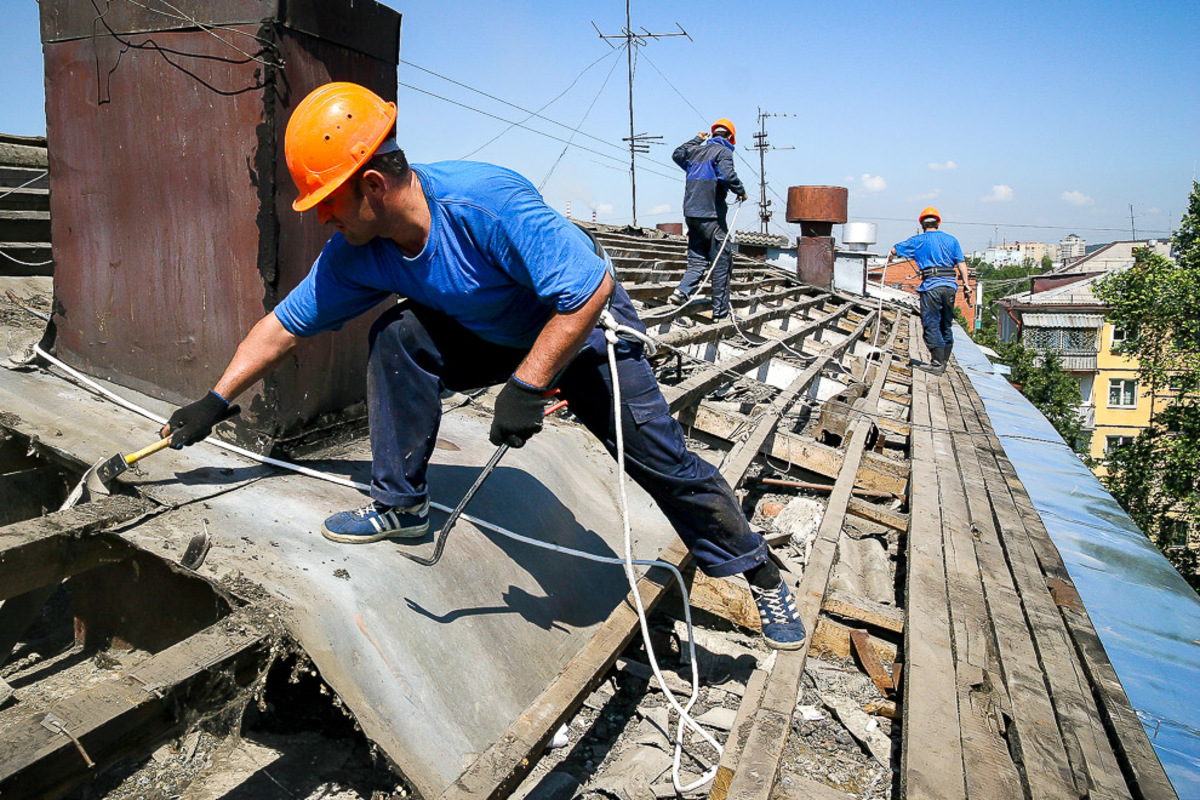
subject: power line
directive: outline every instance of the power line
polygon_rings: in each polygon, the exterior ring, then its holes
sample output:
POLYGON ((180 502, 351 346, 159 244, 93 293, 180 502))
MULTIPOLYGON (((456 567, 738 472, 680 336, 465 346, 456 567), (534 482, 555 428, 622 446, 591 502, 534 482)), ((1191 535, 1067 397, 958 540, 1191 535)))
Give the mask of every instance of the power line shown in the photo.
MULTIPOLYGON (((400 81, 399 86, 421 93, 474 112, 568 145, 604 158, 620 162, 622 160, 611 155, 570 141, 551 134, 505 118, 438 94, 400 81)), ((675 181, 677 176, 649 170, 653 174, 675 181)))
MULTIPOLYGON (((1000 227, 1014 228, 1076 231, 1080 230, 1096 232, 1116 232, 1121 233, 1125 232, 1126 228, 1102 227, 1089 227, 1054 225, 983 222, 958 220, 945 220, 955 225, 963 225, 989 227, 995 228, 1000 227)), ((912 223, 912 218, 893 218, 873 216, 872 219, 883 221, 890 221, 912 223)), ((1171 235, 1172 231, 1156 230, 1144 230, 1143 233, 1171 235)))
MULTIPOLYGON (((592 101, 585 112, 578 125, 572 133, 572 138, 577 133, 584 123, 594 107, 600 96, 603 92, 616 67, 619 62, 614 60, 613 64, 592 101)), ((541 191, 566 153, 570 146, 569 142, 562 150, 557 158, 553 163, 538 187, 539 193, 541 191)))
MULTIPOLYGON (((609 52, 589 64, 580 71, 566 88, 536 111, 531 111, 516 104, 417 64, 402 59, 401 63, 522 112, 529 115, 523 122, 535 117, 570 131, 577 132, 571 126, 545 116, 539 113, 554 103, 570 91, 585 74, 602 61, 613 56, 615 52, 609 52)), ((474 155, 495 141, 517 125, 513 123, 511 126, 459 160, 462 160, 474 155)), ((597 142, 623 151, 625 149, 612 142, 583 132, 581 135, 597 142)))

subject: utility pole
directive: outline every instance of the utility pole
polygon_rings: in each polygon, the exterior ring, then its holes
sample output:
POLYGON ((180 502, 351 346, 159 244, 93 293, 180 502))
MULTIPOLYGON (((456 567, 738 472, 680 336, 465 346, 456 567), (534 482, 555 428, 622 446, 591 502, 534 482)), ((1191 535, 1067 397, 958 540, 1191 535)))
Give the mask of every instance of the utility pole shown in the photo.
POLYGON ((621 139, 629 143, 631 191, 633 226, 637 228, 636 183, 636 153, 648 153, 650 144, 661 144, 662 136, 651 136, 647 134, 635 134, 634 119, 634 46, 644 46, 650 39, 684 36, 692 40, 689 34, 676 22, 679 32, 663 33, 651 33, 643 27, 640 34, 632 31, 630 0, 625 0, 626 24, 621 33, 608 35, 602 33, 593 21, 592 24, 600 38, 612 47, 611 39, 624 39, 627 50, 629 122, 629 137, 621 139))
POLYGON ((761 129, 753 135, 756 144, 747 148, 759 151, 760 163, 760 190, 759 213, 761 224, 761 232, 765 234, 769 232, 768 227, 772 214, 770 210, 771 202, 767 197, 766 192, 765 152, 769 150, 794 150, 794 147, 774 147, 768 142, 765 121, 768 117, 794 117, 794 114, 774 114, 763 112, 759 107, 757 118, 761 129))
POLYGON ((1130 212, 1131 234, 1133 242, 1137 240, 1136 231, 1134 220, 1134 209, 1132 204, 1129 205, 1130 212))

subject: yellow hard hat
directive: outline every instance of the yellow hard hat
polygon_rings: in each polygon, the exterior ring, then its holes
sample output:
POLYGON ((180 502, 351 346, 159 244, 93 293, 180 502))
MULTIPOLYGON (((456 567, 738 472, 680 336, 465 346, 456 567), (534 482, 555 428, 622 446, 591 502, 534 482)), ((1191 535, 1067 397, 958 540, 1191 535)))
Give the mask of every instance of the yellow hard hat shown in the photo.
POLYGON ((287 165, 300 194, 292 209, 302 212, 315 206, 345 182, 375 152, 390 133, 397 117, 396 105, 383 99, 363 86, 346 82, 332 82, 313 90, 295 109, 286 126, 284 148, 287 165))

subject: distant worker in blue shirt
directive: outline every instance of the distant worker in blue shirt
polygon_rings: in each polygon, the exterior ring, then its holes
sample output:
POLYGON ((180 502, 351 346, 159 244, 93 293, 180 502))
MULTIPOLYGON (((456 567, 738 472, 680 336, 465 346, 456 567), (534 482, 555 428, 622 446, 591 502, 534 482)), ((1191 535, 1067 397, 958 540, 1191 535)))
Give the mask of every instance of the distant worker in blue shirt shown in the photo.
POLYGON ((969 288, 969 276, 961 247, 956 238, 939 230, 941 218, 937 208, 927 206, 918 217, 923 232, 896 244, 890 253, 889 260, 897 256, 915 261, 923 280, 918 288, 924 340, 931 353, 931 361, 926 369, 940 375, 948 364, 953 346, 952 326, 955 301, 961 279, 968 307, 972 304, 969 288))
POLYGON ((321 222, 336 229, 305 279, 251 330, 208 395, 174 413, 163 433, 177 448, 203 439, 228 412, 230 401, 280 364, 303 338, 336 328, 399 294, 404 300, 385 309, 370 331, 367 388, 372 457, 371 504, 327 518, 322 535, 343 544, 420 538, 428 531, 429 489, 425 475, 438 438, 443 390, 466 391, 499 384, 489 438, 493 444, 520 447, 541 429, 547 389, 556 384, 576 418, 615 456, 616 415, 624 433, 627 473, 651 495, 707 575, 720 578, 744 572, 756 599, 768 644, 779 649, 799 649, 806 639, 795 603, 760 534, 750 529, 738 498, 716 468, 689 450, 639 342, 616 344, 617 376, 610 374, 605 331, 598 323, 606 307, 619 323, 645 333, 627 293, 614 279, 610 260, 590 235, 547 206, 529 180, 499 166, 461 161, 410 165, 394 137, 396 106, 355 83, 331 83, 313 90, 295 109, 285 132, 285 155, 299 194, 294 210, 315 209, 321 222), (622 407, 614 415, 612 384, 615 376, 622 389, 622 407))
POLYGON ((736 131, 731 120, 721 118, 711 126, 711 132, 702 132, 675 149, 673 159, 686 173, 684 204, 683 208, 688 236, 687 267, 684 277, 670 297, 671 303, 685 305, 696 291, 711 266, 712 314, 715 320, 727 318, 731 311, 729 302, 732 253, 726 242, 728 234, 726 194, 732 190, 739 203, 746 200, 746 190, 736 173, 733 157, 736 131))

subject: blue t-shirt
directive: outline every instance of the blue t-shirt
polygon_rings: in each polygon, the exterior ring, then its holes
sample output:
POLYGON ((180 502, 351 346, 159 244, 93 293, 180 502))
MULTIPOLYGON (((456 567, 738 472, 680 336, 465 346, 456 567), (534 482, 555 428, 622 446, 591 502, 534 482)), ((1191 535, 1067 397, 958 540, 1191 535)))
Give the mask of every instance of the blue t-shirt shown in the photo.
POLYGON ((515 172, 489 164, 470 162, 446 162, 411 166, 420 181, 431 215, 431 228, 423 251, 414 258, 405 257, 393 240, 379 237, 361 246, 350 245, 339 232, 329 240, 306 277, 274 310, 285 330, 304 337, 340 327, 393 294, 402 295, 448 315, 486 341, 505 346, 528 348, 553 313, 573 311, 584 304, 600 285, 607 268, 584 231, 547 206, 532 184, 515 172))
MULTIPOLYGON (((894 249, 899 257, 914 259, 921 270, 937 266, 954 266, 965 260, 960 244, 955 237, 937 230, 929 230, 913 236, 896 245, 894 249)), ((922 292, 942 286, 958 287, 957 277, 931 277, 923 280, 917 291, 922 292)))

